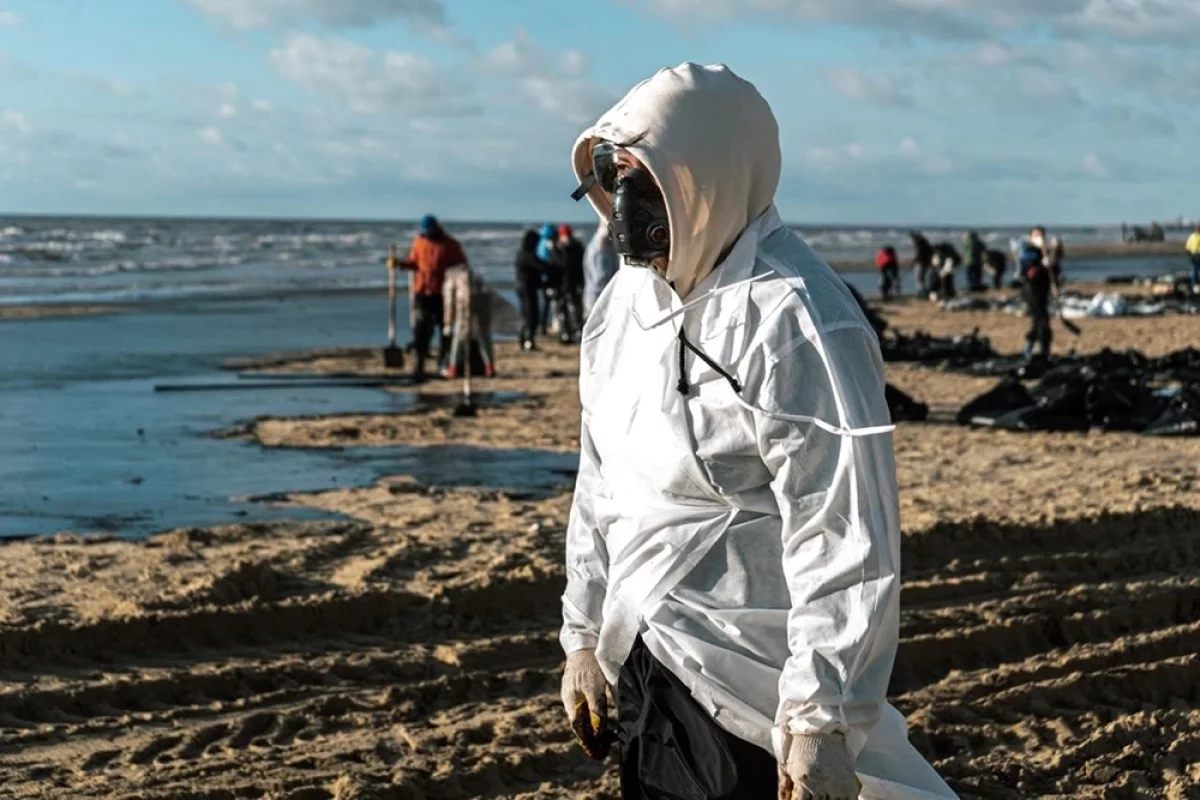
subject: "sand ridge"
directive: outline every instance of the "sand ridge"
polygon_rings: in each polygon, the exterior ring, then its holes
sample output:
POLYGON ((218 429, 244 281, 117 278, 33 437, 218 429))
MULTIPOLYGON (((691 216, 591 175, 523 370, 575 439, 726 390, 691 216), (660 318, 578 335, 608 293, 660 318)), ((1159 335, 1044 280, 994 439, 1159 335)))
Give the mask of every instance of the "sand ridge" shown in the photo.
MULTIPOLYGON (((174 531, 142 543, 67 535, 5 545, 0 582, 0 795, 13 797, 264 798, 616 798, 616 774, 586 760, 572 741, 556 696, 562 657, 556 639, 568 494, 539 495, 428 486, 398 475, 367 486, 293 496, 293 503, 342 513, 341 521, 244 525, 174 531)), ((903 613, 891 698, 909 716, 912 739, 965 798, 1200 797, 1200 489, 1200 440, 1155 440, 1119 434, 1013 434, 936 424, 900 425, 895 438, 902 493, 903 613)), ((527 399, 463 421, 436 407, 408 414, 258 421, 243 432, 269 445, 314 446, 463 443, 570 450, 579 436, 574 351, 549 342, 536 355, 501 346, 501 377, 485 388, 523 392, 527 399)), ((1006 351, 1018 341, 1025 321, 1001 313, 942 314, 910 301, 889 315, 900 329, 964 332, 977 324, 1006 351)), ((1189 319, 1087 321, 1088 342, 1163 352, 1200 329, 1189 319)), ((938 407, 950 408, 993 382, 904 365, 889 365, 889 379, 938 407)), ((263 361, 256 369, 376 372, 377 352, 341 351, 263 361)), ((458 386, 437 383, 422 392, 456 392, 458 386)))

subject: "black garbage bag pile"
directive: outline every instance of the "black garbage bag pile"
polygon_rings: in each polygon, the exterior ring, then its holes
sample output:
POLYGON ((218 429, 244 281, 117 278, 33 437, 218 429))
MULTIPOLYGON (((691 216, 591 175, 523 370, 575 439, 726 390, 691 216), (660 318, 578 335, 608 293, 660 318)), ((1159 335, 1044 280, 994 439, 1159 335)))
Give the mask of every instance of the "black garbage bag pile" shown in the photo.
MULTIPOLYGON (((885 387, 885 397, 892 423, 904 421, 924 421, 928 416, 929 410, 928 406, 888 383, 885 387)), ((886 359, 887 346, 884 334, 888 327, 887 321, 869 305, 863 295, 847 282, 846 285, 869 323, 879 338, 886 359)))
POLYGON ((973 311, 994 311, 1022 315, 1026 314, 1026 303, 1019 295, 1015 297, 990 297, 968 296, 959 297, 940 302, 941 310, 950 312, 973 311))
POLYGON ((1200 350, 1190 347, 1185 349, 1179 350, 1158 358, 1150 359, 1147 368, 1152 380, 1161 381, 1176 381, 1184 383, 1195 383, 1200 384, 1200 350))
POLYGON ((928 418, 929 408, 927 404, 918 401, 911 396, 889 383, 885 387, 885 396, 892 423, 905 422, 917 422, 924 421, 928 418))
POLYGON ((883 332, 888 328, 888 323, 875 308, 870 305, 862 294, 849 283, 844 281, 846 286, 849 290, 870 325, 875 332, 877 336, 882 336, 883 332))
POLYGON ((947 370, 977 377, 1012 377, 1024 380, 1039 380, 1050 371, 1061 367, 1090 367, 1102 374, 1136 372, 1151 381, 1189 383, 1200 382, 1200 350, 1189 348, 1173 352, 1161 357, 1151 358, 1136 350, 1116 351, 1106 348, 1093 354, 1081 355, 1073 353, 1053 357, 1049 360, 1039 357, 1027 360, 1020 356, 999 356, 970 361, 962 360, 944 365, 947 370))
POLYGON ((922 331, 916 332, 910 336, 894 331, 880 337, 881 351, 885 362, 908 362, 929 365, 941 365, 949 368, 961 367, 988 359, 996 358, 997 354, 986 337, 981 337, 977 328, 970 335, 954 337, 936 337, 922 331))
POLYGON ((1192 370, 1196 353, 1185 351, 1160 359, 1149 359, 1135 351, 1120 353, 1106 351, 1088 357, 1048 366, 1038 383, 1027 390, 1018 375, 1006 376, 997 386, 964 405, 956 417, 959 424, 1027 431, 1081 431, 1096 428, 1104 430, 1137 432, 1149 435, 1200 435, 1200 382, 1184 381, 1171 388, 1158 388, 1154 385, 1165 375, 1178 375, 1176 362, 1182 362, 1183 369, 1192 370))

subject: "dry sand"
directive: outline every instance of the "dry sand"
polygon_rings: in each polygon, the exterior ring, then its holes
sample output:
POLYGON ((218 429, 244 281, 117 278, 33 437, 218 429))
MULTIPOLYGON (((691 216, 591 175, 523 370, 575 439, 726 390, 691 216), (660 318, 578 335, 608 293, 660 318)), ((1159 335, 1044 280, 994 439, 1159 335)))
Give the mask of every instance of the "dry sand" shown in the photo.
MULTIPOLYGON (((616 797, 615 775, 584 759, 572 742, 556 698, 561 655, 556 643, 563 532, 571 499, 425 487, 399 476, 373 486, 297 496, 294 502, 345 513, 342 522, 245 525, 176 531, 141 543, 64 537, 6 545, 0 580, 0 796, 17 798, 497 798, 616 797)), ((904 608, 892 700, 909 716, 913 741, 966 798, 1197 798, 1200 790, 1200 440, 1154 440, 1115 434, 1011 434, 934 424, 902 425, 895 437, 902 489, 904 608)), ((529 399, 463 421, 438 408, 412 414, 259 421, 242 432, 267 444, 314 446, 456 443, 569 450, 577 444, 576 351, 551 344, 533 356, 502 345, 499 377, 487 389, 525 392, 529 399)), ((1085 348, 1136 346, 1151 354, 1200 341, 1200 318, 1082 322, 1085 348)), ((1025 321, 998 313, 941 314, 913 301, 891 309, 898 328, 961 332, 979 325, 1004 350, 1016 349, 1025 321)), ((892 381, 942 409, 993 383, 900 365, 890 368, 892 381)), ((275 371, 378 372, 375 353, 349 351, 263 361, 255 366, 275 371)), ((453 392, 459 387, 441 383, 422 391, 453 392)))

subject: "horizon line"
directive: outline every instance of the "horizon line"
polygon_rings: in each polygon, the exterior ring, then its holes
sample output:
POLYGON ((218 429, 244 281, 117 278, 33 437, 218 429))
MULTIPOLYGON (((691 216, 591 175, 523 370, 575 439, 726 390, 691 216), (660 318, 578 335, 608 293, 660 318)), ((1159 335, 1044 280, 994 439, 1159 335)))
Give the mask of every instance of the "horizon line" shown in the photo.
MULTIPOLYGON (((418 223, 418 218, 384 218, 345 216, 322 217, 312 216, 291 216, 151 214, 118 214, 51 212, 0 212, 0 218, 62 220, 217 222, 358 223, 375 224, 418 223)), ((1177 226, 1186 228, 1195 222, 1180 218, 1168 220, 1132 223, 1124 222, 1069 223, 1035 222, 1005 223, 958 223, 922 222, 918 223, 802 222, 784 221, 790 227, 857 228, 885 230, 890 229, 919 230, 925 228, 971 229, 976 228, 1021 228, 1042 225, 1049 228, 1092 228, 1101 229, 1152 224, 1157 221, 1165 229, 1177 226)), ((439 220, 449 224, 477 224, 538 225, 527 220, 439 217, 439 220)), ((591 220, 581 222, 561 218, 557 222, 575 225, 598 224, 591 220)))

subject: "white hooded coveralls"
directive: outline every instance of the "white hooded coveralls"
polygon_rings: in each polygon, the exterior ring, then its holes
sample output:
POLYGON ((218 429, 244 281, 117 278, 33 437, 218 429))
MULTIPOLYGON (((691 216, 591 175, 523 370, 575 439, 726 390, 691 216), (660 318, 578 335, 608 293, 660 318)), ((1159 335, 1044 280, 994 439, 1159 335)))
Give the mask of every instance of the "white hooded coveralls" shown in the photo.
MULTIPOLYGON (((772 203, 780 172, 778 130, 773 114, 756 89, 723 66, 682 65, 642 82, 578 140, 573 156, 577 179, 591 172, 591 150, 600 139, 622 144, 645 164, 663 190, 670 218, 671 257, 665 280, 652 270, 623 266, 604 291, 582 334, 580 387, 583 410, 579 475, 567 535, 567 584, 561 640, 566 653, 592 647, 609 682, 614 683, 637 635, 724 729, 780 756, 784 726, 795 734, 844 732, 854 755, 865 798, 951 799, 956 796, 908 742, 904 719, 884 699, 899 637, 899 519, 893 448, 878 341, 843 282, 780 219, 772 203), (689 351, 682 352, 680 331, 734 382, 689 351)), ((609 198, 597 187, 588 196, 604 222, 610 214, 609 198)))

